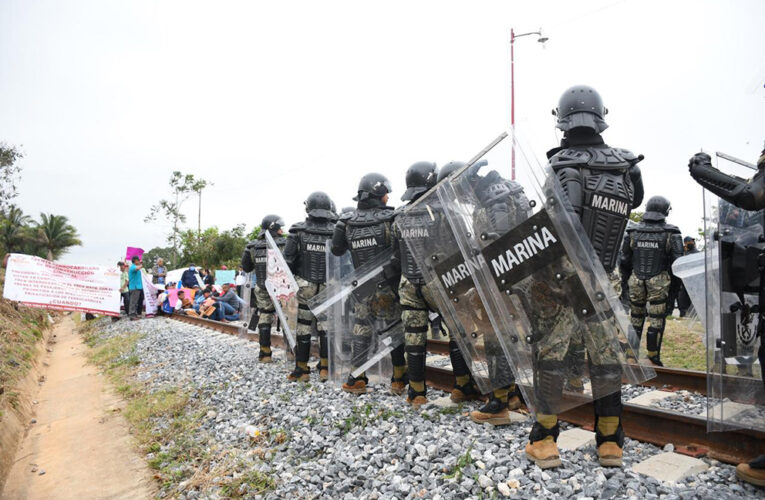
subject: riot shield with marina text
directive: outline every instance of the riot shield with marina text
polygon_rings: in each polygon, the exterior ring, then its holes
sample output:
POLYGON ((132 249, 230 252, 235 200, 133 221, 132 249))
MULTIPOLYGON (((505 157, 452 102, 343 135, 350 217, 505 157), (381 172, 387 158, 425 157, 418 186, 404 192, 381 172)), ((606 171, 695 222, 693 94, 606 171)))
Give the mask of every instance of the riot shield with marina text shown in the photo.
POLYGON ((765 211, 746 211, 704 190, 705 210, 705 236, 706 292, 705 303, 693 305, 705 314, 708 377, 707 382, 707 425, 709 431, 721 431, 741 428, 765 431, 765 386, 762 367, 763 359, 761 328, 758 312, 762 286, 759 263, 765 253, 765 244, 762 237, 765 226, 765 211))
POLYGON ((267 251, 267 261, 265 287, 272 300, 274 307, 280 321, 281 329, 290 350, 294 349, 296 342, 296 332, 298 312, 298 304, 297 293, 299 288, 291 271, 286 263, 280 250, 270 233, 266 231, 267 251))
POLYGON ((656 375, 654 370, 637 362, 638 339, 631 327, 618 295, 551 168, 540 165, 515 136, 503 134, 468 164, 434 187, 463 257, 457 261, 442 263, 435 271, 447 293, 455 301, 462 300, 464 283, 471 281, 515 374, 517 383, 532 411, 555 415, 575 406, 620 391, 623 377, 630 383, 640 383, 656 375), (513 182, 502 175, 513 163, 517 177, 513 182))
MULTIPOLYGON (((514 381, 514 375, 504 351, 487 314, 471 277, 467 277, 454 286, 447 287, 441 278, 445 269, 459 268, 466 264, 436 191, 430 190, 413 203, 404 208, 396 217, 397 231, 402 240, 399 245, 407 245, 409 252, 404 259, 403 265, 409 265, 405 260, 413 257, 424 279, 420 289, 424 299, 441 316, 452 339, 456 341, 470 370, 471 375, 482 393, 486 394, 495 389, 510 386, 514 381)), ((408 250, 402 247, 402 254, 408 250)))
POLYGON ((342 270, 347 270, 348 259, 328 257, 328 280, 325 289, 309 301, 309 306, 318 320, 326 322, 328 331, 330 380, 338 384, 345 382, 349 375, 355 378, 366 376, 371 384, 388 383, 393 372, 389 354, 404 342, 403 327, 397 293, 397 283, 391 279, 388 267, 391 261, 392 251, 388 250, 365 264, 347 274, 342 270))

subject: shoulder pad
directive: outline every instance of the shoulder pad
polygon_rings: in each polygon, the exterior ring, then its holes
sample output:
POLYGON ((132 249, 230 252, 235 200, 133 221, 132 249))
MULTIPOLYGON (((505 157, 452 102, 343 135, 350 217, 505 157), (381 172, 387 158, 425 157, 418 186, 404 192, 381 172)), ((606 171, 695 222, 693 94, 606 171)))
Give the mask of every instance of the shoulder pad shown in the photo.
POLYGON ((594 147, 588 148, 591 157, 587 164, 588 167, 602 170, 609 169, 628 169, 632 164, 628 159, 624 157, 624 151, 632 155, 632 153, 626 150, 607 147, 594 147))
POLYGON ((625 160, 631 163, 635 160, 637 160, 638 156, 636 155, 631 151, 626 149, 618 148, 611 148, 615 151, 625 160))
POLYGON ((304 222, 297 222, 292 225, 289 229, 289 233, 296 233, 300 231, 302 231, 306 229, 306 223, 304 222))
POLYGON ((339 216, 338 221, 341 221, 346 222, 351 219, 356 210, 353 210, 355 211, 343 213, 339 216))
POLYGON ((329 220, 324 220, 320 222, 314 221, 309 221, 303 226, 302 230, 309 233, 327 235, 332 235, 334 232, 335 223, 329 220))
POLYGON ((246 246, 246 248, 253 248, 257 246, 258 240, 253 240, 249 242, 248 242, 246 246))
POLYGON ((665 225, 661 224, 652 223, 648 223, 642 220, 634 229, 635 231, 644 232, 664 232, 667 230, 665 225))
POLYGON ((673 233, 682 234, 680 229, 676 226, 671 224, 666 224, 665 226, 665 230, 668 232, 673 233))
POLYGON ((570 166, 584 165, 588 164, 592 156, 588 149, 582 149, 564 148, 566 149, 561 149, 549 159, 549 163, 554 170, 570 166))

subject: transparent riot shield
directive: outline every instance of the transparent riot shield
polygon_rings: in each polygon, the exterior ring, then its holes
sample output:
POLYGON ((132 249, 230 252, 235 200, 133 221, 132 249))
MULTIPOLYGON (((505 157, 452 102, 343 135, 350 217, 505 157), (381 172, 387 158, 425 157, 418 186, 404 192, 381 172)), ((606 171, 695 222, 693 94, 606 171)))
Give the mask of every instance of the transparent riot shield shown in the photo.
POLYGON ((249 331, 250 324, 253 314, 253 310, 255 305, 255 301, 253 296, 252 273, 245 273, 246 282, 242 286, 242 299, 244 303, 242 306, 242 311, 240 315, 240 336, 246 335, 249 331))
POLYGON ((266 232, 267 248, 267 263, 265 284, 267 292, 271 298, 280 322, 282 332, 291 350, 294 350, 296 342, 296 333, 298 310, 298 304, 297 293, 299 288, 293 275, 286 263, 279 248, 270 233, 266 232))
POLYGON ((706 298, 705 258, 704 253, 700 252, 685 255, 675 260, 672 265, 672 274, 681 280, 685 291, 690 299, 692 306, 691 311, 687 317, 689 319, 688 326, 691 331, 698 332, 701 336, 703 343, 707 340, 705 330, 706 315, 704 314, 706 298))
POLYGON ((765 211, 745 211, 705 191, 705 248, 706 274, 706 313, 708 369, 708 430, 713 431, 743 428, 765 431, 765 386, 762 368, 763 357, 761 329, 757 312, 763 293, 759 262, 765 252, 765 244, 761 242, 765 223, 765 211))
MULTIPOLYGON (((653 368, 637 363, 636 349, 639 344, 610 280, 598 258, 578 218, 550 167, 540 165, 515 136, 503 134, 466 166, 436 186, 436 192, 453 232, 462 256, 458 262, 443 262, 435 270, 452 301, 466 300, 462 293, 465 281, 470 279, 510 363, 527 404, 535 412, 556 414, 588 401, 620 391, 623 376, 629 383, 640 383, 656 375, 653 368), (499 172, 509 173, 512 165, 517 176, 515 181, 510 181, 499 172)), ((590 200, 609 204, 613 210, 629 211, 627 201, 590 200)), ((622 234, 614 236, 614 241, 621 242, 622 234)))
POLYGON ((392 375, 392 366, 389 353, 404 342, 403 327, 397 293, 398 283, 391 281, 386 272, 392 256, 392 249, 346 274, 351 256, 338 258, 328 255, 328 280, 325 289, 309 301, 309 306, 319 321, 326 321, 329 346, 329 379, 338 384, 344 383, 350 374, 355 378, 366 376, 371 384, 379 384, 389 382, 392 375))
POLYGON ((485 394, 495 389, 508 386, 513 383, 515 378, 503 349, 470 275, 454 283, 444 274, 447 269, 467 269, 465 261, 436 191, 432 190, 420 196, 417 202, 406 207, 396 217, 396 225, 403 241, 401 245, 406 244, 423 275, 424 283, 421 289, 426 300, 432 299, 436 304, 431 304, 441 316, 452 339, 456 341, 481 392, 485 394))

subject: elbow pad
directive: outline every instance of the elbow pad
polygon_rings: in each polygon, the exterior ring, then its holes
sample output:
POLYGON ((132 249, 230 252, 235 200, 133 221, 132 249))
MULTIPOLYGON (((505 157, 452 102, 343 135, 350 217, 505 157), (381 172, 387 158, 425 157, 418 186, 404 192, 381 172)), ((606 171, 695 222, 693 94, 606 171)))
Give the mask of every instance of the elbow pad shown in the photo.
POLYGON ((628 172, 630 179, 633 185, 634 191, 632 209, 634 209, 640 206, 643 200, 644 196, 644 189, 642 181, 642 175, 640 169, 637 165, 633 165, 628 172))

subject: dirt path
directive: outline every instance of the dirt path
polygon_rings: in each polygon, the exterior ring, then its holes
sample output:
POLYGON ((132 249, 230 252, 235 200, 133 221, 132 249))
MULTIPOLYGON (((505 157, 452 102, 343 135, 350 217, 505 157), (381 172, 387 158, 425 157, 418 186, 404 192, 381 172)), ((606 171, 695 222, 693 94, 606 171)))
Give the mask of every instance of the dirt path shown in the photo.
POLYGON ((20 446, 1 498, 12 500, 31 499, 143 499, 152 497, 152 483, 151 474, 143 459, 135 449, 124 420, 119 414, 120 400, 109 391, 104 377, 92 366, 86 363, 87 347, 74 331, 74 321, 68 316, 55 326, 56 341, 46 359, 49 366, 37 399, 35 422, 30 428, 20 446))

